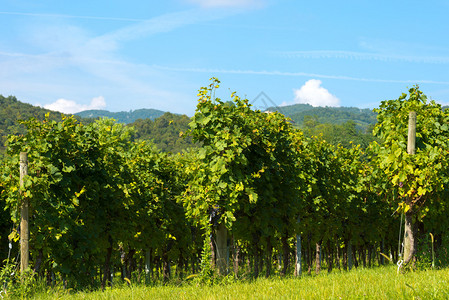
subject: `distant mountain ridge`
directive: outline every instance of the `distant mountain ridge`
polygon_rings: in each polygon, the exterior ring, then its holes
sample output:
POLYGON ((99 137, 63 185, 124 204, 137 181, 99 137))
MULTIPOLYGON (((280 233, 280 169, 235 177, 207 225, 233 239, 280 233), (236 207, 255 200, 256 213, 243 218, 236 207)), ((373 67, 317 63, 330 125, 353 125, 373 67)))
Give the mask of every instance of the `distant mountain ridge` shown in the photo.
POLYGON ((110 112, 106 110, 87 110, 74 114, 83 118, 88 118, 95 119, 103 117, 111 118, 115 119, 118 123, 122 123, 129 124, 134 122, 139 119, 149 119, 154 120, 162 115, 166 112, 160 110, 154 109, 140 109, 134 110, 128 112, 124 111, 120 112, 110 112))

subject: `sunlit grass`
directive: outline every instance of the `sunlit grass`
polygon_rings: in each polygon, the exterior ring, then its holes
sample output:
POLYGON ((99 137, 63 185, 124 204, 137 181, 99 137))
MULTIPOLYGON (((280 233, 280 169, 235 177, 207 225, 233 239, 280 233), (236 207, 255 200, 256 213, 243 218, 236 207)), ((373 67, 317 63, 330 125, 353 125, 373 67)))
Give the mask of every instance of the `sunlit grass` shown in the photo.
POLYGON ((34 299, 177 299, 275 299, 449 299, 449 269, 430 271, 411 272, 404 274, 397 274, 395 266, 371 269, 359 269, 347 272, 324 273, 318 276, 304 276, 300 278, 263 278, 250 282, 236 282, 224 285, 205 286, 189 283, 178 286, 172 285, 151 287, 147 286, 130 286, 116 287, 105 291, 85 292, 70 294, 64 291, 55 291, 49 290, 47 294, 42 293, 35 296, 34 299))

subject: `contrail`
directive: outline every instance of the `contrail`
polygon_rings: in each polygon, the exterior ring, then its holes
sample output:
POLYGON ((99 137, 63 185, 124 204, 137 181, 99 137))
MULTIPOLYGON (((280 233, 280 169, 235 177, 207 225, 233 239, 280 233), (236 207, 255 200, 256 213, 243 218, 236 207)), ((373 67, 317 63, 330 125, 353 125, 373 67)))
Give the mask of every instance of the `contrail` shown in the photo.
POLYGON ((393 61, 399 61, 419 63, 444 64, 449 63, 449 57, 443 56, 419 56, 397 55, 370 53, 357 52, 347 51, 336 51, 318 50, 313 51, 289 51, 279 52, 277 53, 283 57, 290 58, 310 58, 314 59, 329 58, 345 59, 364 60, 393 61))
POLYGON ((278 76, 301 77, 309 77, 331 79, 354 81, 369 82, 399 83, 406 83, 410 84, 423 83, 430 84, 449 85, 449 81, 420 80, 395 80, 387 79, 365 78, 347 76, 337 75, 329 75, 312 73, 300 72, 267 71, 265 70, 260 71, 252 70, 236 70, 216 69, 194 68, 176 68, 161 66, 154 65, 153 67, 163 70, 171 71, 184 72, 207 73, 235 74, 250 75, 259 75, 278 76))
POLYGON ((59 14, 53 14, 33 13, 11 12, 0 12, 0 14, 7 15, 17 15, 26 16, 41 17, 62 18, 84 19, 103 20, 121 21, 132 22, 139 22, 146 21, 146 19, 126 18, 109 17, 87 16, 78 16, 59 14))

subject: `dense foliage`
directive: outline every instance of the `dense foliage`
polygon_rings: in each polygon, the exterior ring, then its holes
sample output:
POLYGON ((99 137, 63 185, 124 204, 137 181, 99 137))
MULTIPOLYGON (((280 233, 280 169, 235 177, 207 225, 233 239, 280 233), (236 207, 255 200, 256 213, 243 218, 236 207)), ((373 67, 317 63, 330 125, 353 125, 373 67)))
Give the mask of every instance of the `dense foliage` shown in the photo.
MULTIPOLYGON (((331 140, 332 135, 350 135, 356 131, 355 123, 345 123, 327 135, 315 135, 314 129, 322 124, 311 124, 303 133, 280 113, 255 111, 248 102, 233 93, 229 102, 213 97, 220 81, 214 79, 208 87, 200 89, 198 105, 193 118, 166 114, 154 121, 142 120, 135 123, 138 130, 107 118, 84 124, 71 117, 63 117, 61 121, 31 119, 22 123, 27 129, 23 135, 10 135, 8 155, 0 169, 0 208, 5 207, 12 218, 0 231, 3 242, 13 227, 10 238, 14 241, 18 227, 18 204, 26 196, 31 202, 30 224, 31 267, 36 275, 47 280, 49 285, 62 280, 67 287, 82 288, 108 285, 117 274, 125 281, 152 281, 195 274, 198 281, 213 283, 216 274, 232 273, 236 277, 295 273, 338 269, 385 264, 387 258, 395 262, 401 259, 401 214, 412 214, 416 240, 416 266, 429 266, 435 253, 434 266, 444 266, 449 243, 447 231, 448 139, 448 114, 432 101, 428 102, 417 86, 396 100, 384 101, 378 111, 377 142, 361 139, 358 145, 331 140), (161 127, 171 134, 182 131, 193 140, 182 144, 171 144, 172 149, 182 149, 194 142, 196 146, 177 154, 163 152, 145 139, 156 136, 161 127), (412 109, 418 113, 416 156, 406 155, 407 112, 412 109), (27 151, 29 156, 29 174, 25 179, 25 190, 18 191, 18 159, 20 151, 27 151), (184 124, 190 120, 187 132, 184 124)), ((18 242, 14 242, 13 257, 17 255, 18 242)))
POLYGON ((428 213, 428 209, 423 208, 426 202, 431 203, 440 203, 446 201, 446 192, 449 182, 448 172, 449 154, 449 114, 442 110, 441 106, 433 101, 428 101, 426 96, 416 87, 409 89, 409 94, 404 93, 396 100, 383 101, 377 111, 379 122, 375 128, 375 132, 383 141, 382 145, 374 144, 374 149, 377 154, 378 166, 384 173, 387 179, 397 193, 397 197, 391 201, 399 202, 400 208, 405 214, 405 230, 406 234, 404 263, 409 263, 414 257, 417 240, 416 236, 417 230, 416 223, 428 213), (416 146, 408 147, 408 135, 410 135, 408 121, 410 112, 416 113, 416 146))
POLYGON ((127 125, 136 129, 135 139, 151 141, 155 144, 157 148, 165 152, 177 153, 194 146, 191 137, 180 138, 180 135, 188 130, 190 121, 192 120, 185 115, 177 115, 168 112, 154 120, 148 119, 139 119, 129 125, 127 125))
POLYGON ((302 126, 300 129, 303 131, 305 136, 310 138, 316 136, 320 136, 329 143, 335 146, 340 145, 345 148, 349 149, 356 145, 360 145, 365 150, 375 139, 371 131, 371 127, 367 128, 365 132, 357 127, 356 123, 352 121, 348 121, 342 124, 319 123, 315 117, 310 116, 306 116, 302 126))
POLYGON ((275 107, 271 107, 266 110, 271 111, 278 111, 282 113, 293 120, 297 126, 302 127, 307 118, 311 117, 315 118, 318 123, 333 124, 342 124, 352 120, 356 124, 358 128, 364 131, 370 126, 374 125, 376 122, 376 113, 369 109, 363 109, 352 107, 314 107, 308 104, 296 104, 294 105, 275 107))

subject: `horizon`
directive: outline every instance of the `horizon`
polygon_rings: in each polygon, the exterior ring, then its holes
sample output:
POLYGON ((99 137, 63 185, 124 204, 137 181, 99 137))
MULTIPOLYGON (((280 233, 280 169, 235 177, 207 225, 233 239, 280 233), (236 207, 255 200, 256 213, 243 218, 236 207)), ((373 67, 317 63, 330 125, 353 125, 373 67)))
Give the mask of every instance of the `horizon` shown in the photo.
MULTIPOLYGON (((161 111, 165 113, 167 112, 175 114, 178 114, 170 111, 165 111, 153 108, 136 108, 138 109, 133 109, 116 111, 112 111, 105 109, 91 109, 80 111, 73 114, 76 114, 93 111, 103 111, 111 113, 131 113, 140 110, 156 110, 161 111)), ((267 107, 269 108, 276 107, 274 108, 279 108, 292 106, 297 105, 307 105, 312 107, 313 108, 353 108, 363 110, 368 110, 373 111, 373 109, 369 108, 363 108, 352 106, 337 106, 339 107, 331 106, 313 106, 307 103, 296 103, 292 104, 275 106, 267 107)), ((256 109, 259 109, 254 105, 250 103, 250 105, 256 109)), ((190 117, 192 117, 186 114, 184 114, 190 117)))
POLYGON ((232 91, 236 91, 239 96, 254 101, 262 92, 277 106, 299 104, 309 104, 313 106, 376 108, 384 100, 397 98, 415 84, 431 99, 443 105, 449 105, 449 41, 443 38, 449 30, 449 2, 442 0, 434 0, 424 3, 413 0, 404 4, 382 0, 375 3, 355 1, 340 3, 328 0, 307 3, 290 0, 172 0, 150 3, 133 0, 123 3, 111 4, 105 0, 92 3, 27 2, 7 1, 0 10, 2 28, 8 28, 0 38, 0 94, 14 95, 23 102, 67 113, 96 109, 118 112, 141 109, 154 109, 192 116, 196 106, 198 88, 209 85, 209 78, 216 77, 222 82, 216 96, 227 102, 232 91), (411 22, 409 16, 415 14, 419 6, 419 20, 411 22))

